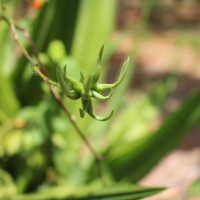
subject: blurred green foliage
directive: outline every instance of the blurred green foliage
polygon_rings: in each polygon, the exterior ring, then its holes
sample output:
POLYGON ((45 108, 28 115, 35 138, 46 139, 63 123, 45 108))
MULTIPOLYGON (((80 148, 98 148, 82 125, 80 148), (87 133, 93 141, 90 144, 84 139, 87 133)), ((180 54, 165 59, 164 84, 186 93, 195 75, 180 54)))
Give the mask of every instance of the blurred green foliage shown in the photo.
POLYGON ((195 181, 190 187, 188 193, 190 196, 197 196, 198 195, 199 197, 200 193, 199 189, 200 185, 200 180, 199 179, 195 181))
MULTIPOLYGON (((167 96, 176 86, 176 77, 172 76, 165 79, 151 89, 149 93, 135 96, 132 92, 128 100, 122 98, 132 78, 134 67, 134 62, 139 44, 146 29, 148 18, 155 1, 151 0, 144 3, 140 20, 138 26, 138 43, 132 51, 133 55, 128 78, 122 87, 116 90, 117 95, 113 96, 110 103, 116 110, 114 118, 104 124, 87 117, 81 120, 78 111, 81 102, 73 102, 62 96, 71 113, 75 115, 76 121, 89 139, 96 150, 104 155, 104 160, 102 161, 104 178, 109 186, 103 188, 96 176, 96 171, 93 157, 78 136, 63 112, 55 102, 48 90, 47 86, 38 77, 34 76, 27 60, 22 56, 18 58, 14 56, 16 51, 7 26, 0 20, 0 92, 1 96, 0 101, 0 199, 119 199, 139 199, 160 192, 163 188, 145 188, 136 186, 129 183, 136 184, 160 159, 176 146, 179 142, 200 120, 200 89, 195 90, 174 113, 170 114, 158 130, 151 132, 151 125, 160 114, 160 108, 164 103, 167 96)), ((56 67, 67 64, 71 75, 77 78, 79 70, 89 73, 95 65, 98 52, 102 44, 106 44, 104 62, 108 59, 117 48, 118 43, 123 39, 123 34, 114 42, 109 41, 115 22, 118 0, 76 0, 56 0, 54 1, 47 1, 40 11, 34 15, 33 21, 23 18, 19 18, 17 23, 27 22, 27 28, 31 28, 33 38, 40 53, 40 58, 45 65, 52 79, 56 80, 55 73, 56 67)), ((16 5, 16 1, 9 1, 7 6, 12 10, 16 5)), ((105 72, 109 65, 104 63, 105 72)), ((105 105, 98 105, 104 110, 105 105)))

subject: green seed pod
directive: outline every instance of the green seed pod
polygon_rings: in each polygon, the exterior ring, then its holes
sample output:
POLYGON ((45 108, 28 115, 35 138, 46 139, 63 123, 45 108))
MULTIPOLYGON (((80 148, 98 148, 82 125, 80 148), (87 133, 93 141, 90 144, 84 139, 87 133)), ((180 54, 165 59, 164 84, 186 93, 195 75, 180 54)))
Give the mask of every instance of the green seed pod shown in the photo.
POLYGON ((102 116, 104 117, 96 115, 93 110, 92 102, 90 100, 90 103, 88 107, 87 112, 90 116, 99 121, 105 121, 111 118, 114 112, 115 111, 111 111, 107 116, 102 116))
POLYGON ((56 73, 58 81, 62 90, 66 95, 68 97, 71 99, 75 100, 79 98, 81 98, 82 108, 79 109, 80 113, 80 117, 83 118, 87 112, 92 118, 93 118, 99 121, 105 121, 111 118, 113 114, 114 111, 112 111, 106 116, 99 116, 95 114, 93 109, 91 97, 95 98, 99 100, 106 100, 110 98, 112 96, 113 88, 117 87, 123 80, 125 77, 129 63, 129 58, 123 63, 121 71, 119 77, 117 81, 111 84, 97 84, 98 81, 100 76, 100 66, 99 66, 102 59, 103 51, 104 46, 102 46, 100 50, 99 55, 97 61, 97 67, 95 72, 86 79, 83 73, 81 71, 80 74, 80 81, 78 81, 67 75, 67 69, 65 65, 64 69, 64 73, 58 68, 56 69, 56 73), (105 90, 110 90, 109 94, 105 96, 99 93, 100 92, 107 91, 105 90))
POLYGON ((124 79, 127 72, 128 67, 129 63, 129 58, 127 58, 127 60, 123 63, 119 78, 118 79, 115 83, 109 84, 96 84, 96 86, 91 89, 98 91, 99 92, 104 91, 108 89, 117 87, 123 80, 124 79))
POLYGON ((80 116, 83 116, 84 118, 85 112, 85 111, 93 118, 99 121, 105 121, 111 118, 114 112, 115 111, 110 111, 112 112, 108 115, 103 117, 99 116, 94 113, 91 99, 89 100, 82 100, 82 103, 83 109, 80 109, 80 116))
POLYGON ((108 99, 112 96, 113 90, 112 88, 110 92, 107 96, 104 96, 97 92, 93 90, 91 90, 92 96, 92 97, 97 99, 100 100, 107 100, 108 99))
POLYGON ((66 78, 65 80, 65 76, 59 68, 58 66, 56 69, 56 73, 57 79, 61 87, 62 92, 68 97, 73 100, 79 99, 80 98, 80 94, 70 89, 72 88, 69 87, 69 83, 68 83, 66 78))
POLYGON ((80 94, 74 91, 70 91, 69 93, 65 93, 67 97, 73 100, 76 100, 80 98, 82 96, 80 94))
POLYGON ((86 112, 84 112, 80 107, 79 111, 80 113, 80 117, 83 118, 84 118, 86 112))
POLYGON ((91 76, 92 82, 91 80, 92 84, 90 85, 94 86, 95 86, 95 85, 99 79, 100 75, 100 66, 103 54, 104 46, 105 45, 103 45, 100 50, 99 53, 97 61, 97 66, 96 70, 91 76))
POLYGON ((85 115, 87 111, 90 101, 85 99, 82 97, 81 100, 82 105, 82 109, 79 109, 81 118, 83 118, 85 115))
POLYGON ((91 86, 95 86, 98 80, 99 80, 100 74, 100 68, 101 67, 97 66, 96 70, 91 76, 91 86))
POLYGON ((85 77, 82 71, 80 71, 80 81, 83 85, 84 84, 85 78, 85 77))
POLYGON ((85 91, 85 95, 83 96, 86 96, 90 98, 90 94, 91 84, 91 76, 89 76, 87 81, 84 86, 85 91))
POLYGON ((77 92, 81 92, 79 93, 84 94, 84 88, 82 83, 74 79, 68 75, 67 74, 67 69, 65 65, 64 70, 65 76, 67 80, 71 85, 74 91, 75 90, 77 92))

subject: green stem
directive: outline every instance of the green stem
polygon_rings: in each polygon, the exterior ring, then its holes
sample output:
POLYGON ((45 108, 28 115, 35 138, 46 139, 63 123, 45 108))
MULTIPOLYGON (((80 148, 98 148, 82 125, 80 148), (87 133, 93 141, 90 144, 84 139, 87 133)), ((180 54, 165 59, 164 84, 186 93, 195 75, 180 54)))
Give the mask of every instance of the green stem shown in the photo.
MULTIPOLYGON (((36 74, 40 76, 44 81, 54 86, 60 87, 59 83, 57 83, 54 81, 50 80, 47 76, 42 73, 40 68, 38 64, 35 63, 30 55, 26 49, 23 45, 19 40, 19 38, 17 34, 16 28, 17 28, 25 33, 24 29, 21 28, 17 26, 15 26, 14 22, 12 20, 5 16, 1 16, 0 19, 4 20, 9 26, 15 41, 18 47, 19 47, 23 54, 27 59, 32 66, 35 73, 36 74)), ((39 60, 38 55, 36 56, 37 60, 39 60)), ((28 36, 28 34, 25 35, 28 36)))
POLYGON ((53 81, 43 74, 40 69, 38 65, 34 65, 36 66, 33 66, 33 69, 36 74, 40 76, 38 77, 41 77, 43 80, 44 81, 49 84, 53 86, 56 86, 60 88, 60 84, 56 82, 53 81))

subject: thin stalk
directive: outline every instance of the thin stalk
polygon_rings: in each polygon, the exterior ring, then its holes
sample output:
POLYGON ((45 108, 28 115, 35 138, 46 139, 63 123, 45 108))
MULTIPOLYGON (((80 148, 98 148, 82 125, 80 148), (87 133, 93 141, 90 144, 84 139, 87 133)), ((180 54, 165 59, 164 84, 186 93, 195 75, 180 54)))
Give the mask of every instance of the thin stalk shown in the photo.
POLYGON ((39 58, 38 53, 30 36, 29 32, 24 29, 20 27, 15 25, 12 20, 7 17, 3 16, 1 16, 0 19, 4 20, 9 26, 15 42, 22 52, 23 54, 27 59, 32 66, 34 73, 43 79, 46 82, 51 85, 55 86, 60 87, 60 84, 54 81, 49 79, 47 75, 46 69, 45 68, 42 64, 39 58), (31 56, 23 45, 19 40, 16 29, 17 29, 23 32, 25 37, 28 38, 29 44, 30 42, 31 49, 36 58, 36 59, 39 64, 35 63, 32 58, 31 56))
POLYGON ((60 87, 59 83, 57 83, 53 81, 48 78, 48 74, 45 66, 44 66, 39 58, 39 55, 31 36, 28 31, 18 26, 15 26, 14 22, 9 18, 4 15, 2 15, 1 17, 0 15, 0 20, 2 20, 6 22, 9 26, 15 42, 20 49, 31 65, 36 75, 37 75, 45 81, 48 85, 50 91, 52 95, 64 112, 66 114, 72 125, 89 150, 93 156, 95 160, 97 170, 97 174, 99 178, 102 182, 103 184, 101 165, 100 167, 100 162, 102 159, 101 155, 98 154, 85 136, 84 134, 78 125, 75 120, 75 118, 70 112, 62 100, 61 96, 57 93, 55 91, 52 86, 55 86, 60 87), (16 29, 20 30, 28 40, 33 54, 36 58, 38 64, 34 62, 34 61, 29 53, 20 41, 16 29))

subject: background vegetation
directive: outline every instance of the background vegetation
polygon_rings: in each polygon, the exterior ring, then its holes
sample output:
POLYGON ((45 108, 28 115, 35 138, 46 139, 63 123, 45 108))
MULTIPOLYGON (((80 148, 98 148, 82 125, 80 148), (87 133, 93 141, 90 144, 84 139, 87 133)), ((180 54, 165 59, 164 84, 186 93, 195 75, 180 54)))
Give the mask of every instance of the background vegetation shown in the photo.
MULTIPOLYGON (((121 65, 128 55, 130 55, 130 63, 126 78, 120 87, 115 90, 112 98, 105 105, 95 101, 95 108, 100 114, 114 109, 114 115, 109 121, 103 122, 96 121, 90 117, 80 118, 79 113, 80 101, 72 101, 63 96, 63 101, 76 120, 76 122, 97 152, 103 156, 101 163, 103 179, 106 185, 105 187, 97 175, 94 157, 80 138, 71 123, 50 93, 47 85, 44 81, 34 74, 27 59, 23 56, 20 48, 15 44, 9 27, 2 18, 3 9, 0 14, 0 116, 0 199, 122 199, 140 199, 158 192, 162 191, 162 188, 136 186, 141 179, 168 153, 177 146, 184 137, 200 122, 200 87, 192 87, 186 97, 179 102, 172 112, 164 112, 166 103, 178 86, 181 74, 176 61, 171 62, 176 66, 155 82, 141 75, 136 61, 140 55, 139 50, 144 41, 154 37, 152 29, 158 23, 164 24, 166 29, 173 25, 173 20, 166 19, 164 14, 172 13, 177 5, 170 6, 160 1, 151 0, 142 2, 138 1, 125 1, 125 3, 115 0, 95 0, 15 1, 5 1, 6 13, 14 19, 16 24, 30 31, 42 62, 46 67, 51 79, 56 80, 55 71, 57 66, 63 67, 67 63, 71 75, 78 79, 80 70, 88 73, 94 70, 98 53, 101 46, 105 44, 102 67, 103 73, 100 80, 110 82, 118 72, 117 67, 121 65), (120 7, 125 5, 134 11, 125 23, 120 22, 120 7), (122 57, 119 56, 125 40, 131 36, 135 40, 127 47, 122 57), (135 76, 134 84, 142 81, 143 87, 135 88, 131 87, 135 76), (162 10, 162 18, 157 17, 162 10), (35 3, 40 1, 41 5, 35 3)), ((190 45, 199 51, 198 39, 190 35, 180 22, 175 43, 180 46, 190 45)), ((30 45, 22 32, 18 31, 19 39, 31 54, 30 45)), ((193 185, 198 188, 198 181, 193 185)), ((56 87, 56 92, 60 92, 56 87)))

